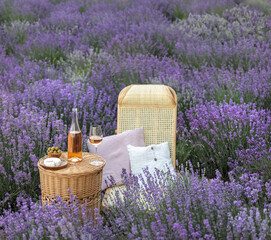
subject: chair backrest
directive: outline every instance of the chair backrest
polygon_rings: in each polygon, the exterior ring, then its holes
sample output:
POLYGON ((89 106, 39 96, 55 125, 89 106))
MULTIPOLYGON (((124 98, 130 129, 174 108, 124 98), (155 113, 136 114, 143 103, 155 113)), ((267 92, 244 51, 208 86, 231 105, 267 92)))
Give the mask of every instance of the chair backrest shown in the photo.
POLYGON ((164 142, 168 142, 169 144, 171 157, 174 168, 176 165, 176 136, 177 114, 177 97, 175 91, 170 87, 163 85, 151 85, 131 85, 126 87, 119 93, 118 104, 117 127, 117 134, 121 133, 127 130, 143 127, 144 131, 144 138, 146 145, 157 144, 164 142))

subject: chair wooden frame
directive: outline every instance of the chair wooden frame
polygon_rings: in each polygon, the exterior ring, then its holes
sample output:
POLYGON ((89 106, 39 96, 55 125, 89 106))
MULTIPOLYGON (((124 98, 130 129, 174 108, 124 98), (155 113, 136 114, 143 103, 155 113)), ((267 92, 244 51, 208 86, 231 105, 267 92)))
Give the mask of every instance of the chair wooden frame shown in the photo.
MULTIPOLYGON (((153 144, 159 144, 163 142, 168 142, 173 166, 176 167, 176 138, 177 116, 177 96, 174 90, 170 87, 163 85, 149 85, 131 85, 124 88, 119 94, 118 100, 117 133, 119 134, 127 130, 143 127, 144 134, 144 138, 146 146, 153 144)), ((102 204, 103 207, 106 207, 107 198, 113 188, 107 188, 102 204)))

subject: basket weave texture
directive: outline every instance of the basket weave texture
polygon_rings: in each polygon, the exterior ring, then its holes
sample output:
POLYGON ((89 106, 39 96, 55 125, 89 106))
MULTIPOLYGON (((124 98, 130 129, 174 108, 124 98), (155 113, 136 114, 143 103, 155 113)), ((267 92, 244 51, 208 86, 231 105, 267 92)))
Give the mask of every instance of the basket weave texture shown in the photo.
POLYGON ((119 94, 118 102, 117 133, 119 134, 127 130, 143 127, 144 133, 144 139, 147 146, 153 144, 159 144, 165 142, 169 143, 171 157, 174 168, 176 165, 176 136, 177 114, 177 97, 175 91, 170 87, 163 85, 152 85, 131 85, 123 89, 119 94))
MULTIPOLYGON (((85 200, 87 200, 87 208, 94 210, 94 208, 100 209, 101 192, 102 178, 102 171, 105 164, 105 160, 97 155, 84 152, 82 161, 77 163, 69 163, 67 167, 62 169, 56 170, 50 170, 43 168, 39 162, 49 157, 48 154, 39 160, 38 166, 40 174, 40 179, 42 195, 42 204, 50 204, 50 201, 55 201, 56 195, 60 196, 62 200, 69 203, 70 199, 70 193, 77 196, 77 199, 81 205, 85 203, 85 200), (104 162, 99 166, 94 166, 88 163, 97 160, 104 162)), ((67 153, 62 153, 61 159, 67 160, 67 153)))

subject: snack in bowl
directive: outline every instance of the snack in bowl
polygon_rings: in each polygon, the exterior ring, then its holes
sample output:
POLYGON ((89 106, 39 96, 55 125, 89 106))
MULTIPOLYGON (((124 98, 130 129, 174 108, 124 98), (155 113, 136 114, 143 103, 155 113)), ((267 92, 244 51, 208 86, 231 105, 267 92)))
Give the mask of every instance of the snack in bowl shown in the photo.
POLYGON ((61 160, 58 158, 48 158, 44 160, 44 165, 48 167, 57 167, 61 165, 61 160))
POLYGON ((49 157, 54 157, 59 158, 60 157, 62 153, 60 149, 57 147, 50 147, 49 149, 48 147, 47 153, 49 157))

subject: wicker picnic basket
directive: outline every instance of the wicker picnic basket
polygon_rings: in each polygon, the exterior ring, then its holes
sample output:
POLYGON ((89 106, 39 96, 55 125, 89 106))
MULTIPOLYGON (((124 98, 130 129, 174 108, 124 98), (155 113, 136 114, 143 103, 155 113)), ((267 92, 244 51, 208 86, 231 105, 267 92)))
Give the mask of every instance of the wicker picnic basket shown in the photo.
POLYGON ((119 93, 118 104, 117 127, 117 134, 121 133, 127 130, 143 127, 144 133, 144 139, 147 146, 151 144, 158 144, 164 142, 168 142, 169 144, 172 162, 174 167, 176 166, 176 135, 177 113, 177 97, 175 91, 170 87, 163 85, 152 85, 131 85, 125 88, 119 93))
MULTIPOLYGON (((55 201, 57 195, 61 197, 63 201, 70 203, 70 193, 77 196, 77 199, 82 206, 87 200, 87 208, 94 210, 94 208, 100 209, 101 192, 102 176, 102 171, 105 164, 105 160, 99 156, 92 154, 83 152, 83 161, 76 163, 69 163, 67 167, 62 169, 56 170, 48 170, 41 166, 40 162, 49 157, 46 156, 39 160, 38 169, 39 167, 42 198, 42 204, 50 204, 51 201, 55 201), (95 160, 103 161, 103 164, 99 166, 94 166, 88 163, 95 160), (69 193, 68 188, 70 191, 69 193)), ((60 158, 67 159, 67 153, 63 153, 60 158)))

